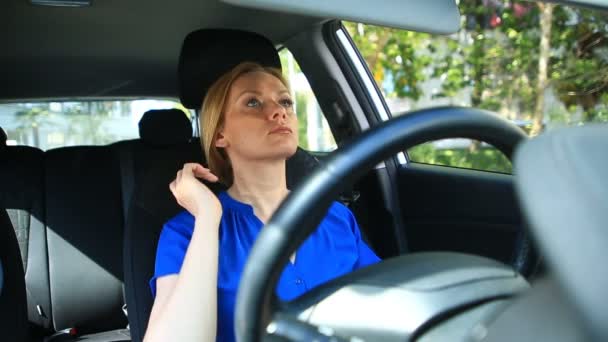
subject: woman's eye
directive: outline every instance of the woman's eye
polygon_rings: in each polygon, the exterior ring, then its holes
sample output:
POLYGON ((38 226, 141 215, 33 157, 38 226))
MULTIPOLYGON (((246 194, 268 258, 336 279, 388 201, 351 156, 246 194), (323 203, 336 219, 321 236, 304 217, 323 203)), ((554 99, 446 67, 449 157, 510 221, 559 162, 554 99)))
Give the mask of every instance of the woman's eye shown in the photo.
POLYGON ((257 99, 253 98, 251 99, 249 99, 246 104, 248 108, 249 107, 253 107, 251 108, 257 107, 261 104, 260 103, 257 99))
POLYGON ((287 108, 291 108, 293 105, 293 101, 290 99, 284 99, 280 101, 280 103, 283 107, 287 108))

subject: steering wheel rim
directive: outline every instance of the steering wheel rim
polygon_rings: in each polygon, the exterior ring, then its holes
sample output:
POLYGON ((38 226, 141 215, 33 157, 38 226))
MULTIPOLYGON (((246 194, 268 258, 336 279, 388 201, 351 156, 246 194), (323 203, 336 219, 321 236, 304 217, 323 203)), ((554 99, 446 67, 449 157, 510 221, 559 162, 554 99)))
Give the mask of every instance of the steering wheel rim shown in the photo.
POLYGON ((343 190, 379 162, 401 151, 426 141, 458 137, 475 139, 490 143, 512 160, 515 148, 521 141, 527 139, 527 135, 518 127, 493 113, 478 109, 459 107, 440 107, 421 110, 387 121, 361 134, 357 138, 330 155, 326 162, 319 166, 309 179, 293 190, 261 231, 251 251, 243 272, 237 296, 235 319, 235 333, 238 341, 258 341, 263 335, 277 308, 277 299, 274 293, 280 274, 290 255, 316 228, 331 204, 343 190))

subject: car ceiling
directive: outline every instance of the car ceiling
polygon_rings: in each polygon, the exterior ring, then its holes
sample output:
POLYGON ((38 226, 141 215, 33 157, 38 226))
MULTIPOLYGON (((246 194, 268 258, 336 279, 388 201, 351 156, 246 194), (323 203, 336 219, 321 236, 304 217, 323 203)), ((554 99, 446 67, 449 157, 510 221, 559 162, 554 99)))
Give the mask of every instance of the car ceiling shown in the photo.
POLYGON ((77 8, 38 6, 31 5, 28 0, 4 0, 0 6, 0 80, 0 100, 85 97, 177 97, 177 84, 176 73, 179 54, 183 38, 191 31, 201 28, 231 28, 249 30, 265 35, 278 45, 299 32, 323 20, 319 18, 235 7, 216 0, 92 0, 92 6, 77 8))

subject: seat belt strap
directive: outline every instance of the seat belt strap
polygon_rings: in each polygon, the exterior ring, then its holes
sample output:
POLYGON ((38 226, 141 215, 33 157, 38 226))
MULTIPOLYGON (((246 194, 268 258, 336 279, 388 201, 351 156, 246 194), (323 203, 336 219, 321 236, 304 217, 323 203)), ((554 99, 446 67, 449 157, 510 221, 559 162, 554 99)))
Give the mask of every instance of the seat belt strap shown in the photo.
POLYGON ((130 204, 131 202, 134 190, 134 164, 133 155, 132 151, 131 146, 120 146, 123 147, 119 149, 119 163, 121 176, 122 203, 123 207, 124 223, 125 227, 126 227, 130 204))

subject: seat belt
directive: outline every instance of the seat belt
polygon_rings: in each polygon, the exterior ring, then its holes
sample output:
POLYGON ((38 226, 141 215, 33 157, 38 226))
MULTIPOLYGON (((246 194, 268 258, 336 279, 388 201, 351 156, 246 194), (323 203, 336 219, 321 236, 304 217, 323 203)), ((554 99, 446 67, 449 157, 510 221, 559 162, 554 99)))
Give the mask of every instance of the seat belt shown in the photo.
MULTIPOLYGON (((124 230, 126 233, 127 222, 129 215, 129 208, 130 208, 134 190, 134 164, 132 146, 126 146, 119 150, 119 163, 121 175, 121 181, 122 199, 124 220, 123 223, 124 230)), ((125 288, 123 284, 123 303, 122 310, 128 321, 128 316, 125 292, 125 288)), ((126 329, 130 330, 130 326, 128 323, 126 329)))
POLYGON ((119 163, 121 175, 121 179, 122 201, 124 220, 123 221, 124 227, 126 227, 130 204, 133 195, 134 189, 134 164, 132 148, 131 146, 125 146, 119 149, 119 163))

